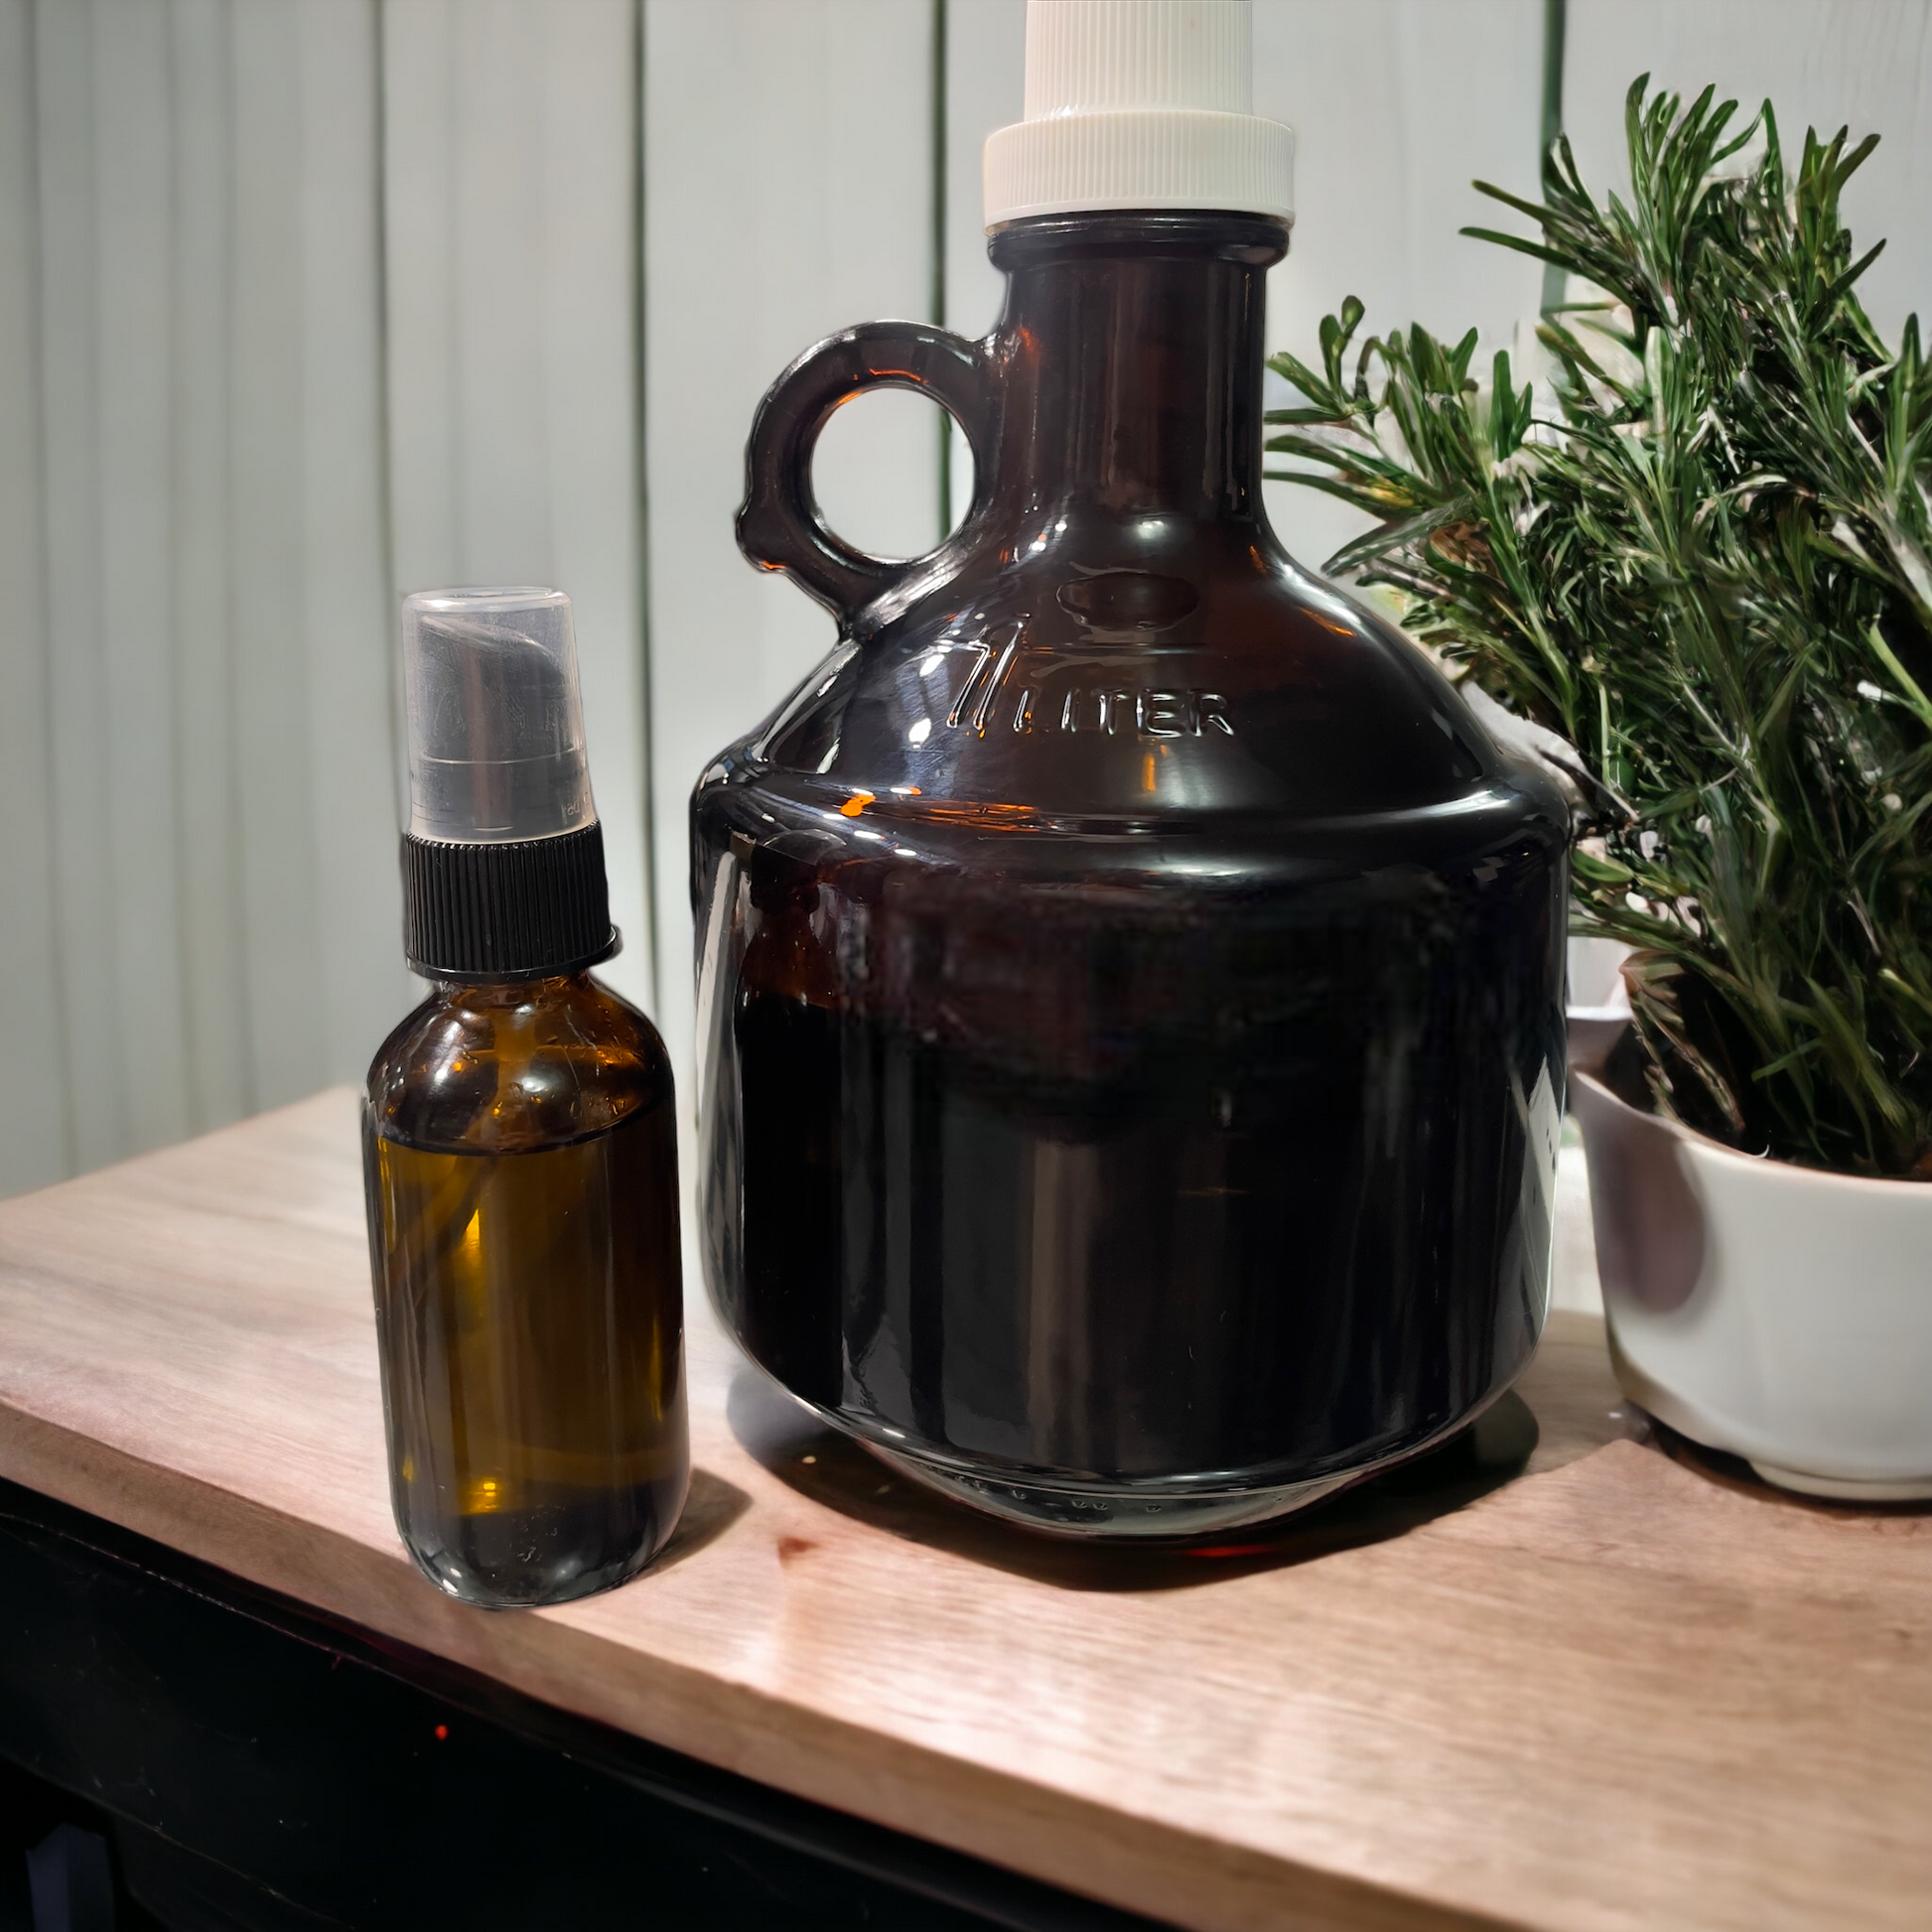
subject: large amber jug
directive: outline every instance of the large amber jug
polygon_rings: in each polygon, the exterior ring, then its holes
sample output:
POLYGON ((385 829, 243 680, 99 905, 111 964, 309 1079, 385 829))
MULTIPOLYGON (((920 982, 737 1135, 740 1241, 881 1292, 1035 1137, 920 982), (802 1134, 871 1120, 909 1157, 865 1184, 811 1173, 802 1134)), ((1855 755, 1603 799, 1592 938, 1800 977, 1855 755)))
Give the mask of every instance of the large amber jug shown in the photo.
POLYGON ((1173 1536, 1276 1515, 1445 1438, 1506 1388, 1534 1348, 1547 1305, 1553 1172, 1562 1102, 1567 810, 1548 777, 1494 744, 1429 659, 1388 624, 1291 560, 1268 525, 1261 494, 1264 277, 1289 240, 1283 209, 1155 207, 1029 212, 994 223, 990 252, 1009 280, 1004 317, 984 343, 909 324, 869 324, 817 345, 778 379, 754 424, 740 542, 837 613, 840 642, 777 712, 706 768, 693 799, 704 1264, 715 1307, 750 1356, 794 1395, 911 1475, 997 1513, 1050 1530, 1173 1536), (826 527, 809 487, 813 442, 839 403, 880 383, 927 392, 964 426, 978 466, 971 509, 947 543, 909 564, 862 556, 826 527))

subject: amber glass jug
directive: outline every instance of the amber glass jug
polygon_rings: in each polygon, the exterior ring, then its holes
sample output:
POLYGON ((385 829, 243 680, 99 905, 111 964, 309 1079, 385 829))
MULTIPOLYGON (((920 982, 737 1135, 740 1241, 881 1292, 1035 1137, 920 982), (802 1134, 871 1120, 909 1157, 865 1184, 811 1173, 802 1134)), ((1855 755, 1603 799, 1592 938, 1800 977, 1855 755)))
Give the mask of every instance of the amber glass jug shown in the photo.
POLYGON ((750 1357, 801 1400, 912 1476, 1035 1527, 1122 1536, 1217 1530, 1282 1512, 1445 1438, 1506 1388, 1533 1350, 1547 1307, 1551 1189, 1562 1101, 1567 811, 1548 777, 1499 750, 1420 649, 1283 552, 1262 507, 1263 288, 1289 237, 1279 211, 1152 208, 1027 214, 995 224, 990 252, 1010 279, 1002 322, 979 344, 916 325, 873 323, 819 344, 779 378, 754 424, 740 542, 837 613, 841 641, 783 707, 705 770, 693 800, 705 1271, 715 1306, 750 1357), (978 465, 970 511, 938 551, 908 564, 864 557, 828 530, 810 491, 813 442, 839 403, 880 383, 927 392, 964 426, 978 465))

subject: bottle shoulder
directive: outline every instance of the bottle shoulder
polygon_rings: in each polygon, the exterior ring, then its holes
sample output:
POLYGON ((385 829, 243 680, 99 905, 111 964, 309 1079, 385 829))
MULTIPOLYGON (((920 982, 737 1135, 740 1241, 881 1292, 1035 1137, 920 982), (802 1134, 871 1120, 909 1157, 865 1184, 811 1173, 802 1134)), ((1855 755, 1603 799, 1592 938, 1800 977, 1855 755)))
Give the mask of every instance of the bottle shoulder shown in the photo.
POLYGON ((993 557, 981 557, 863 642, 845 641, 738 751, 738 760, 849 796, 1149 821, 1208 814, 1315 818, 1410 810, 1452 801, 1493 783, 1507 762, 1432 660, 1390 623, 1293 563, 1258 524, 1138 554, 1115 543, 1047 544, 1031 560, 1024 528, 993 557))
POLYGON ((498 1153, 529 1151, 589 1137, 671 1100, 672 1072, 662 1041, 647 1017, 586 973, 540 980, 483 985, 440 983, 385 1038, 369 1067, 364 1097, 370 1123, 381 1136, 426 1148, 498 1153))

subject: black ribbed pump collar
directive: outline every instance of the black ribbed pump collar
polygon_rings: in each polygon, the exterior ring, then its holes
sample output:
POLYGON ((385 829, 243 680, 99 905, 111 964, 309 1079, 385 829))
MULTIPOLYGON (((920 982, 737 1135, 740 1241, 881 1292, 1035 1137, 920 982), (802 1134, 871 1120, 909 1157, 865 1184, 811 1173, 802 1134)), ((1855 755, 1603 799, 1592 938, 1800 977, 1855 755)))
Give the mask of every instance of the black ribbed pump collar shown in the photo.
POLYGON ((615 954, 621 937, 611 922, 601 825, 595 820, 581 829, 551 837, 493 843, 452 843, 402 836, 405 952, 411 969, 427 978, 485 980, 536 978, 581 970, 615 954))

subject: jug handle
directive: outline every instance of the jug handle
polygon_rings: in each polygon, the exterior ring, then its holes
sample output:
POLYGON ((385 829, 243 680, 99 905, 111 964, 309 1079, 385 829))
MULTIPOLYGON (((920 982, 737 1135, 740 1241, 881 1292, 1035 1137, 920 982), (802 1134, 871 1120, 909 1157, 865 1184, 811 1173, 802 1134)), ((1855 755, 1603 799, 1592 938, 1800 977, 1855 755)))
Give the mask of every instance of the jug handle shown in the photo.
POLYGON ((932 325, 883 321, 844 330, 807 349, 775 381, 759 406, 747 448, 747 496, 735 523, 740 548, 759 569, 788 571, 806 592, 833 611, 845 630, 857 615, 926 560, 886 561, 858 550, 831 531, 817 503, 810 477, 815 446, 825 425, 837 407, 868 388, 891 387, 915 391, 938 401, 961 426, 974 453, 978 479, 968 524, 988 495, 994 404, 993 369, 985 348, 932 325))

